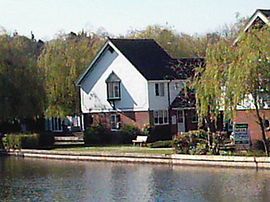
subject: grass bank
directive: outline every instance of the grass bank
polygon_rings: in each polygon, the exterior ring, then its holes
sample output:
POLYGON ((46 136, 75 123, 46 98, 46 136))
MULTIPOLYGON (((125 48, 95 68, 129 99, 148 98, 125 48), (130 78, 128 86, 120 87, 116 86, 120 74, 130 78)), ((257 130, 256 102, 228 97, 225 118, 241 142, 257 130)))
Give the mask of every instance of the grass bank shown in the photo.
POLYGON ((52 150, 65 152, 65 151, 69 152, 88 153, 102 152, 115 153, 129 153, 148 154, 158 154, 162 155, 163 154, 167 155, 174 154, 174 150, 171 148, 150 148, 146 147, 130 146, 93 146, 89 147, 76 147, 60 148, 56 148, 52 150))

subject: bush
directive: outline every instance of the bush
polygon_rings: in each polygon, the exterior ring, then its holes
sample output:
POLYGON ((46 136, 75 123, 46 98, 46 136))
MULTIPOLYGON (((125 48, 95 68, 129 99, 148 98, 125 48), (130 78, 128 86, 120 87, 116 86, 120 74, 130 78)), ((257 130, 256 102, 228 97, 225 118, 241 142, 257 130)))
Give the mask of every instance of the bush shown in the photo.
POLYGON ((125 125, 118 131, 111 131, 105 127, 101 125, 97 125, 89 128, 84 132, 84 140, 86 145, 94 145, 99 144, 97 145, 108 144, 129 144, 131 143, 133 139, 135 139, 137 135, 141 133, 139 129, 136 126, 132 125, 125 125))
POLYGON ((51 132, 43 132, 39 134, 39 147, 50 147, 54 145, 54 134, 51 132))
POLYGON ((186 132, 176 137, 173 141, 173 146, 175 149, 176 153, 187 154, 206 154, 208 151, 207 134, 205 131, 201 130, 195 130, 197 131, 192 131, 186 132))
POLYGON ((171 140, 166 140, 164 141, 157 141, 149 144, 149 147, 154 148, 172 148, 173 144, 173 141, 171 140))
POLYGON ((85 144, 89 145, 90 144, 108 144, 110 141, 110 131, 108 131, 105 127, 101 125, 97 125, 86 129, 84 133, 84 140, 85 144))
POLYGON ((3 139, 3 143, 5 148, 8 149, 29 149, 38 148, 39 146, 39 134, 35 134, 37 133, 33 134, 7 134, 3 139))
MULTIPOLYGON (((254 149, 257 150, 261 151, 265 151, 264 145, 262 140, 257 140, 254 144, 254 149)), ((268 141, 267 139, 266 144, 268 147, 269 149, 270 144, 269 143, 269 139, 268 141)))

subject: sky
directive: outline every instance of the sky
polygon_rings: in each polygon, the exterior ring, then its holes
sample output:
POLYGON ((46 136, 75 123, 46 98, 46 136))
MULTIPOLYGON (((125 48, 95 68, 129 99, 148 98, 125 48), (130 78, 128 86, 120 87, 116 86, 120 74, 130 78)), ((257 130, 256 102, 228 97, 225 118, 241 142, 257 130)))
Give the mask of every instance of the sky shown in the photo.
POLYGON ((218 30, 225 24, 230 24, 236 21, 236 13, 239 13, 241 17, 251 16, 257 8, 261 8, 270 9, 270 0, 0 0, 0 27, 10 33, 17 32, 22 35, 30 36, 32 30, 36 38, 46 40, 54 38, 57 34, 61 33, 78 32, 82 30, 89 31, 105 30, 109 33, 115 36, 124 35, 131 30, 141 30, 150 25, 159 25, 172 27, 175 31, 190 34, 202 34, 218 30))

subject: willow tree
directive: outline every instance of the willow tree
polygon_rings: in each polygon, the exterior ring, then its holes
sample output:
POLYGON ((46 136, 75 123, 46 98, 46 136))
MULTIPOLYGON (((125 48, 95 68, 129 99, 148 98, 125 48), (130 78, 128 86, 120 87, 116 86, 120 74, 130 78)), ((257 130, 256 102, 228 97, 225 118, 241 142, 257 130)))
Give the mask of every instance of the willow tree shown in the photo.
POLYGON ((40 70, 44 72, 44 83, 46 91, 46 108, 45 115, 50 117, 51 116, 63 117, 69 115, 73 115, 79 113, 79 92, 75 85, 75 82, 83 70, 88 66, 103 42, 102 38, 98 36, 85 33, 76 34, 74 33, 69 33, 71 34, 58 36, 55 40, 49 41, 45 46, 39 58, 39 64, 40 70))
POLYGON ((223 110, 228 118, 233 118, 238 106, 249 98, 249 103, 251 101, 255 110, 259 125, 261 129, 262 139, 266 154, 269 155, 267 144, 263 118, 260 110, 264 109, 263 105, 263 101, 269 92, 270 88, 270 32, 269 28, 265 28, 261 29, 253 29, 243 35, 234 47, 229 41, 223 40, 216 44, 209 47, 207 51, 206 60, 206 67, 199 70, 199 75, 195 83, 197 95, 198 112, 202 117, 206 117, 210 115, 216 116, 220 110, 223 110))

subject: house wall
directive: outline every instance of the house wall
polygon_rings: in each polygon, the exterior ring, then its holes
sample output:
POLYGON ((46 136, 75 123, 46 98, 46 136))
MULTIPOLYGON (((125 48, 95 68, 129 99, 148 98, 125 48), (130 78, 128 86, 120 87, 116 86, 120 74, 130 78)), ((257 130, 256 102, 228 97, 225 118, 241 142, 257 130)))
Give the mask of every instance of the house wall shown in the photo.
POLYGON ((98 113, 94 113, 88 114, 84 117, 88 117, 85 120, 86 123, 85 123, 88 127, 91 125, 96 125, 101 124, 107 127, 107 128, 111 128, 110 118, 112 114, 116 114, 120 115, 120 121, 122 126, 125 125, 133 125, 137 127, 142 130, 149 124, 150 120, 150 112, 146 111, 126 111, 124 112, 112 112, 98 113))
MULTIPOLYGON (((256 115, 256 111, 254 110, 238 110, 236 113, 236 115, 233 121, 235 122, 242 123, 248 123, 249 131, 252 143, 254 143, 257 141, 255 140, 260 140, 262 139, 261 134, 261 130, 259 124, 257 123, 258 121, 256 115)), ((270 121, 270 110, 261 110, 261 116, 270 121)), ((268 131, 267 130, 266 134, 269 138, 270 136, 270 132, 268 131)))
POLYGON ((169 105, 168 92, 168 84, 169 82, 170 94, 170 104, 172 103, 183 87, 184 86, 183 81, 179 80, 170 81, 162 80, 160 81, 148 81, 148 85, 149 101, 149 110, 155 110, 168 109, 169 105), (156 96, 155 93, 155 84, 157 83, 164 83, 164 96, 156 96))
POLYGON ((112 106, 110 104, 107 100, 107 87, 105 82, 108 77, 113 71, 121 80, 120 89, 121 87, 121 100, 115 102, 115 106, 117 110, 124 111, 147 111, 149 107, 148 100, 148 94, 147 81, 137 70, 117 49, 112 53, 106 48, 102 55, 92 67, 81 84, 80 92, 81 94, 81 109, 83 113, 96 112, 107 112, 112 110, 112 106))

